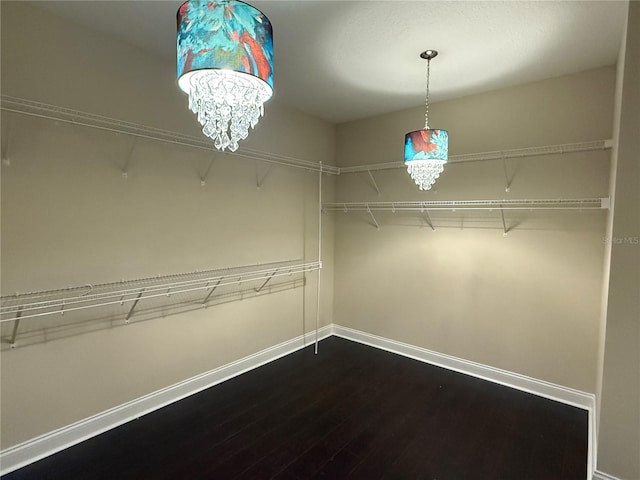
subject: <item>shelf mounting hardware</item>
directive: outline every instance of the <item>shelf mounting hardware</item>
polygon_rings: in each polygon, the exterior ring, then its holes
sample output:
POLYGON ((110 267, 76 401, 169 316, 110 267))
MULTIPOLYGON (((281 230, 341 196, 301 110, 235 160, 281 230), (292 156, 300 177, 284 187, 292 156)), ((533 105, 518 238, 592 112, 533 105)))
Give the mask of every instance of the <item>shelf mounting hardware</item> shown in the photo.
POLYGON ((503 236, 505 237, 508 235, 509 229, 507 228, 505 219, 503 206, 501 204, 500 209, 502 222, 503 228, 503 236))
POLYGON ((271 272, 273 273, 268 274, 266 279, 259 288, 255 289, 256 293, 259 293, 267 284, 275 275, 277 272, 278 271, 271 272))
POLYGON ((143 294, 143 293, 145 289, 143 288, 138 294, 129 311, 126 317, 125 321, 127 324, 130 323, 130 319, 133 314, 134 310, 143 294))
POLYGON ((207 179, 215 159, 215 156, 211 156, 213 157, 209 160, 208 165, 203 175, 200 176, 200 183, 203 188, 206 184, 206 179, 207 179))
POLYGON ((220 284, 222 280, 221 277, 213 287, 211 287, 211 290, 204 299, 202 303, 203 306, 207 306, 206 305, 209 299, 216 289, 220 284))
POLYGON ((367 172, 371 181, 373 187, 379 196, 381 195, 381 194, 380 190, 370 169, 367 169, 367 172))
POLYGON ((15 348, 16 344, 16 339, 20 322, 20 320, 22 313, 23 306, 21 304, 16 314, 14 326, 13 327, 12 334, 9 341, 11 348, 15 348))
POLYGON ((128 179, 128 172, 132 157, 135 147, 136 141, 138 137, 134 136, 132 140, 130 148, 124 164, 122 170, 122 175, 124 179, 128 179))
POLYGON ((370 216, 376 229, 380 229, 379 225, 368 204, 366 205, 366 209, 370 216))
POLYGON ((2 142, 0 156, 3 165, 10 166, 10 161, 8 153, 9 143, 9 129, 8 122, 4 122, 8 125, 4 128, 4 132, 2 134, 2 142))
POLYGON ((267 165, 267 168, 264 174, 260 177, 259 173, 259 169, 257 165, 256 166, 256 184, 257 190, 261 190, 260 189, 269 173, 272 165, 267 165))
POLYGON ((505 192, 509 193, 510 192, 510 188, 513 178, 510 178, 508 174, 507 164, 506 159, 504 156, 502 159, 503 168, 505 179, 505 192))
POLYGON ((430 217, 428 209, 425 209, 423 213, 424 213, 425 220, 428 225, 432 230, 433 231, 435 231, 435 229, 432 221, 430 217))

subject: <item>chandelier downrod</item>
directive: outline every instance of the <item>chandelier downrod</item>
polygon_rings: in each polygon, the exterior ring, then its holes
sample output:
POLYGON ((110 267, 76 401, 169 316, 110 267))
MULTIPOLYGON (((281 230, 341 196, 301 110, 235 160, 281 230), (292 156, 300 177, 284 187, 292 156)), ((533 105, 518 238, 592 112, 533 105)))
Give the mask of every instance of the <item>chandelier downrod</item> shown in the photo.
POLYGON ((429 131, 429 122, 428 118, 429 112, 429 91, 430 69, 430 63, 431 59, 435 58, 439 53, 435 50, 426 50, 420 54, 420 57, 427 60, 426 77, 426 89, 425 112, 425 125, 424 129, 429 131))

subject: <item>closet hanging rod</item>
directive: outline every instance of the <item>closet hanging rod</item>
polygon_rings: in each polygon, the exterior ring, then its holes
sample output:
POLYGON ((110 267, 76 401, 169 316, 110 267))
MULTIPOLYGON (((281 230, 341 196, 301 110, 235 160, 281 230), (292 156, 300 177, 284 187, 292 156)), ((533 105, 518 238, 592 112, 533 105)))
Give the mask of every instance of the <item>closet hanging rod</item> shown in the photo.
MULTIPOLYGON (((220 286, 236 283, 239 275, 245 281, 258 280, 273 273, 284 273, 277 270, 283 270, 285 274, 294 273, 298 273, 302 271, 307 271, 315 264, 309 263, 310 264, 293 265, 248 272, 236 272, 225 275, 210 276, 202 278, 180 282, 166 283, 162 283, 146 288, 146 292, 152 292, 161 291, 165 294, 181 293, 189 290, 185 290, 195 285, 199 285, 205 282, 211 283, 218 280, 224 280, 228 278, 233 278, 234 280, 228 283, 220 283, 220 286)), ((137 294, 141 287, 140 286, 125 289, 93 294, 85 293, 75 296, 65 297, 65 305, 69 305, 77 303, 85 303, 94 300, 99 300, 107 298, 118 298, 129 295, 137 294)), ((40 308, 49 308, 52 302, 57 302, 57 300, 44 300, 28 303, 21 303, 21 306, 33 309, 40 308)), ((91 286, 91 291, 95 288, 115 286, 121 285, 121 283, 113 283, 95 287, 91 286)), ((11 310, 16 308, 16 305, 11 307, 0 307, 0 312, 4 313, 11 310)), ((73 287, 67 291, 72 291, 83 287, 73 287)), ((2 297, 4 298, 15 298, 21 295, 2 297)), ((22 295, 34 298, 32 293, 22 295)), ((141 280, 136 282, 149 282, 149 280, 141 280)), ((62 292, 66 289, 52 291, 55 292, 62 292)), ((151 278, 150 281, 159 280, 151 278)), ((43 296, 48 292, 43 292, 43 296)))
POLYGON ((13 304, 0 307, 0 323, 36 317, 44 316, 85 309, 139 301, 143 290, 145 299, 166 296, 255 281, 313 271, 319 268, 319 262, 297 263, 279 262, 270 266, 263 264, 259 270, 249 270, 245 267, 228 268, 221 274, 222 270, 214 270, 206 272, 194 272, 190 274, 181 274, 181 276, 193 275, 202 277, 180 282, 166 282, 167 278, 175 278, 175 275, 88 286, 71 287, 63 289, 2 296, 2 303, 13 302, 13 304), (107 290, 94 294, 78 294, 90 287, 89 293, 94 290, 107 290), (30 301, 49 296, 49 300, 30 301), (212 272, 218 275, 205 275, 212 272), (119 288, 126 284, 128 288, 119 288))
MULTIPOLYGON (((165 130, 53 105, 10 96, 1 95, 0 108, 5 111, 20 114, 109 131, 211 151, 218 152, 206 139, 190 135, 165 130)), ((609 149, 613 145, 610 139, 566 144, 467 154, 449 156, 449 165, 470 162, 518 158, 609 149)), ((264 152, 243 147, 236 152, 224 152, 225 155, 240 157, 276 164, 336 175, 344 173, 352 173, 401 168, 405 167, 403 162, 380 163, 343 167, 338 167, 272 153, 264 152)))
MULTIPOLYGON (((450 156, 447 165, 458 164, 472 162, 531 157, 547 155, 570 153, 593 151, 610 149, 612 145, 612 140, 599 140, 597 141, 592 141, 546 146, 530 147, 500 151, 485 152, 450 156)), ((388 163, 383 163, 344 167, 340 167, 340 174, 347 173, 369 172, 379 170, 406 168, 404 162, 392 162, 388 163)))
MULTIPOLYGON (((204 150, 218 152, 209 141, 203 138, 156 128, 103 116, 10 96, 1 95, 0 108, 4 111, 57 121, 82 126, 180 145, 187 146, 204 150)), ((300 168, 313 171, 321 171, 325 173, 337 175, 339 171, 338 167, 282 155, 255 150, 243 147, 236 152, 224 152, 224 155, 247 158, 285 166, 300 168)))
POLYGON ((399 211, 454 210, 600 210, 609 208, 609 197, 605 198, 557 199, 522 199, 480 200, 429 201, 368 202, 351 202, 327 203, 322 206, 325 211, 390 211, 394 212, 399 211))

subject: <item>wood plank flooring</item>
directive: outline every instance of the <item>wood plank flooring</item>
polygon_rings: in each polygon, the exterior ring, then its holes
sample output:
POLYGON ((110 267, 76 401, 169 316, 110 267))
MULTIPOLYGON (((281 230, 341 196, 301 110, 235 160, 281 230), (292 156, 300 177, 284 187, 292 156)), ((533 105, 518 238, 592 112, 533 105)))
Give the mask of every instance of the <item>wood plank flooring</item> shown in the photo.
POLYGON ((332 336, 321 342, 317 357, 309 347, 166 407, 3 477, 7 480, 28 479, 267 479, 290 480, 322 479, 527 480, 585 480, 587 473, 588 416, 586 411, 332 336))

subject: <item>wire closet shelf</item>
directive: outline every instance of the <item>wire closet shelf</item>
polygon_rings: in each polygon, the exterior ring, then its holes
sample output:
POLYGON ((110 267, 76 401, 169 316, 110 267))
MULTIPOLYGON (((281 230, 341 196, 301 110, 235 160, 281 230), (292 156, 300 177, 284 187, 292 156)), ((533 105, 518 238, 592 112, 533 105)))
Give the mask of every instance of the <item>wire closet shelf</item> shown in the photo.
POLYGON ((342 211, 346 212, 353 211, 410 211, 441 210, 449 211, 454 210, 597 210, 609 208, 609 198, 582 198, 580 199, 510 199, 476 200, 426 201, 369 202, 355 202, 325 203, 322 208, 326 211, 342 211))
POLYGON ((18 324, 23 320, 64 314, 70 312, 114 305, 130 304, 126 318, 127 323, 139 301, 164 298, 190 293, 203 292, 190 303, 199 303, 205 308, 216 290, 226 286, 246 284, 256 295, 267 288, 268 284, 274 285, 279 277, 300 276, 319 269, 319 262, 311 262, 303 263, 300 259, 287 261, 178 274, 92 285, 74 286, 61 289, 4 295, 0 298, 0 323, 15 322, 15 326, 9 342, 15 343, 18 324))
MULTIPOLYGON (((53 105, 10 96, 2 95, 0 99, 0 108, 4 111, 76 125, 124 134, 133 136, 206 150, 218 154, 223 154, 215 149, 212 142, 206 138, 161 129, 103 116, 53 105)), ((223 152, 232 157, 241 157, 276 164, 337 175, 340 168, 311 161, 273 153, 260 151, 243 147, 235 152, 223 152)))

